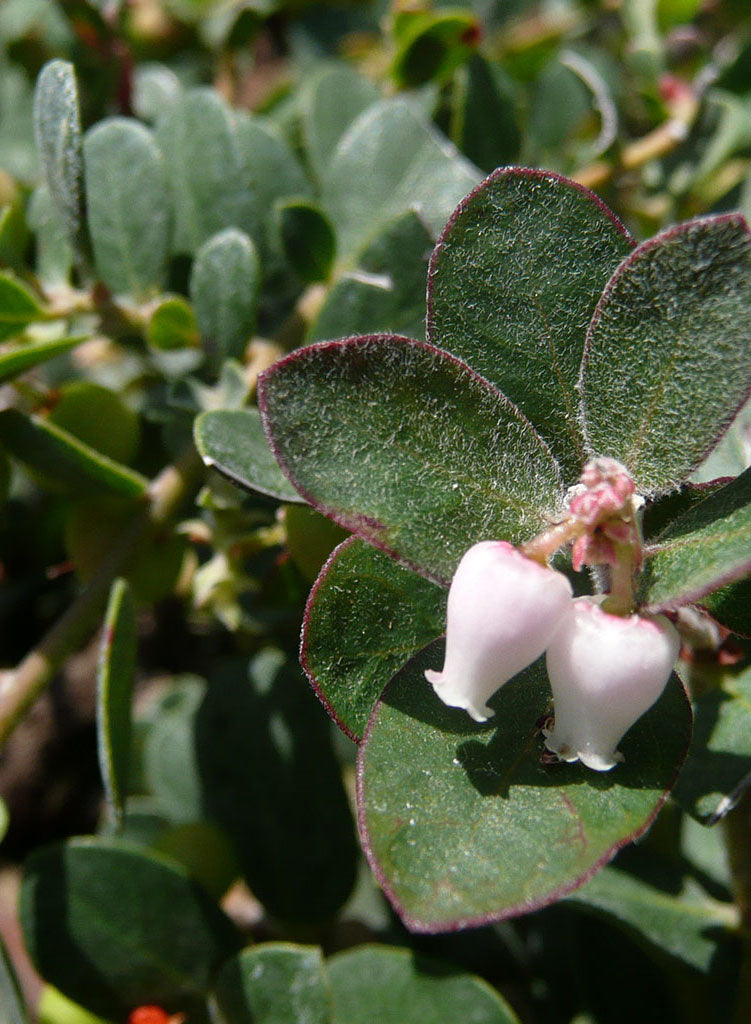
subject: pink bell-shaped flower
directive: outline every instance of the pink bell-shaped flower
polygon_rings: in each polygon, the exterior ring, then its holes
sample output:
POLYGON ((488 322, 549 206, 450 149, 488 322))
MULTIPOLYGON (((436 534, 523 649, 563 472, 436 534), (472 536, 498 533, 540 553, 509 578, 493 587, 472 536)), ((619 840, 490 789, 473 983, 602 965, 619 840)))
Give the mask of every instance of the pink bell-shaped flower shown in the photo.
POLYGON ((571 605, 572 591, 567 577, 526 557, 509 542, 486 541, 476 544, 465 553, 456 570, 448 595, 446 656, 443 671, 426 670, 425 675, 442 701, 449 706, 465 709, 475 721, 482 722, 495 713, 484 704, 494 692, 543 653, 571 605))
POLYGON ((616 748, 623 735, 660 697, 679 652, 680 640, 676 629, 664 616, 646 617, 635 615, 624 617, 608 614, 598 606, 602 598, 583 597, 573 601, 568 615, 547 649, 547 667, 554 699, 554 725, 546 734, 545 746, 566 761, 581 760, 587 767, 600 771, 611 770, 623 757, 616 748))

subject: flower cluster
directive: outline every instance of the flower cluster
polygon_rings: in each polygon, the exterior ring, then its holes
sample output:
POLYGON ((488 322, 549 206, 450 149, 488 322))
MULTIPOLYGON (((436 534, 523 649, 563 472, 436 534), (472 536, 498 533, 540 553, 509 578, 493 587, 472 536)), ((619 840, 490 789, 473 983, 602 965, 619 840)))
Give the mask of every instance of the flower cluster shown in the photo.
POLYGON ((485 702, 506 682, 545 653, 554 704, 554 725, 544 731, 546 747, 564 761, 577 761, 599 771, 611 770, 622 757, 616 747, 624 734, 661 695, 681 646, 677 631, 666 617, 634 614, 632 583, 634 569, 642 560, 637 514, 638 502, 631 479, 620 463, 600 458, 586 465, 579 486, 573 490, 565 520, 520 549, 504 541, 479 542, 465 553, 452 580, 448 598, 446 658, 442 672, 426 670, 426 677, 445 704, 465 709, 478 722, 494 714, 485 702), (572 541, 575 563, 610 567, 610 593, 574 599, 568 579, 544 561, 563 542, 572 541))

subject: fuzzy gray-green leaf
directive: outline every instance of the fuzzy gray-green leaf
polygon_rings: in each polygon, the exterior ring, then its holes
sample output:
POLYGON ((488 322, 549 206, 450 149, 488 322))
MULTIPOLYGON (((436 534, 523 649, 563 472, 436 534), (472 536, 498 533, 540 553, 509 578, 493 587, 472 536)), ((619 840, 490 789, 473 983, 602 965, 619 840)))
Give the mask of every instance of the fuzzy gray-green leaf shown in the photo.
POLYGON ((359 804, 364 843, 371 865, 392 902, 410 929, 429 932, 485 923, 524 913, 557 900, 583 883, 624 845, 645 831, 671 788, 687 750, 691 726, 691 712, 680 682, 673 676, 660 700, 627 733, 620 745, 626 760, 609 774, 594 772, 580 765, 541 765, 543 742, 536 723, 550 711, 550 689, 541 660, 501 688, 491 701, 496 717, 480 727, 463 712, 443 706, 424 678, 424 670, 442 665, 443 644, 431 645, 397 675, 375 708, 359 751, 359 804))
POLYGON ((552 173, 511 168, 496 171, 459 205, 442 235, 431 260, 428 300, 428 338, 432 343, 457 355, 502 390, 536 426, 565 468, 568 482, 575 482, 584 459, 584 445, 578 417, 577 383, 587 328, 600 295, 616 267, 632 248, 632 238, 611 212, 594 195, 573 182, 552 173))
POLYGON ((34 98, 34 125, 37 144, 50 193, 70 236, 74 238, 81 233, 83 221, 83 164, 77 83, 73 64, 56 58, 45 65, 38 78, 34 98))
POLYGON ((589 450, 594 454, 616 458, 630 470, 641 493, 653 494, 675 489, 703 460, 732 421, 747 396, 751 379, 751 347, 748 342, 751 319, 751 234, 742 216, 733 214, 686 223, 669 230, 638 247, 620 267, 607 286, 591 322, 582 369, 582 413, 589 450))
POLYGON ((149 130, 133 119, 113 118, 101 122, 85 135, 84 146, 86 173, 87 212, 96 269, 100 277, 113 293, 142 300, 157 292, 163 285, 169 251, 171 208, 163 159, 149 130))
POLYGON ((503 395, 453 357, 430 346, 397 336, 373 336, 303 348, 273 366, 259 380, 259 402, 270 442, 282 468, 306 500, 350 530, 439 582, 449 581, 465 549, 481 539, 505 538, 519 543, 546 526, 546 515, 555 513, 562 498, 557 464, 533 427, 503 395))
POLYGON ((650 547, 641 586, 642 601, 652 610, 664 610, 695 602, 711 592, 751 573, 751 468, 724 487, 714 492, 668 526, 650 547))
POLYGON ((363 734, 373 706, 388 682, 407 660, 444 631, 446 592, 408 569, 402 567, 386 554, 356 538, 350 538, 338 547, 322 571, 308 599, 301 643, 301 662, 319 696, 337 723, 352 737, 359 740, 363 734))

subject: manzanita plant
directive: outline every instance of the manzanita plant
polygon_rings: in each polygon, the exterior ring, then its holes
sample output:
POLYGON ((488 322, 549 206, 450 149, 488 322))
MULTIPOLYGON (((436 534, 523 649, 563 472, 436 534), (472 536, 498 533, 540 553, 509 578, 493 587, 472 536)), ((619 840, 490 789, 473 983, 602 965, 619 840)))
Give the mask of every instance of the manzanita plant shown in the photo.
POLYGON ((358 742, 358 812, 362 840, 373 870, 407 925, 435 932, 508 917, 556 900, 578 886, 649 826, 676 779, 689 746, 691 714, 682 685, 671 672, 679 652, 680 611, 746 575, 749 555, 735 543, 748 518, 743 479, 703 489, 690 484, 691 475, 723 436, 748 394, 751 371, 751 235, 742 217, 730 215, 687 222, 639 246, 596 195, 551 173, 513 168, 496 171, 460 203, 438 241, 428 271, 427 341, 377 334, 317 344, 294 352, 261 375, 258 399, 268 440, 284 473, 304 499, 353 533, 327 562, 309 598, 302 638, 302 663, 331 716, 358 742), (644 534, 649 517, 677 500, 683 514, 665 516, 657 535, 644 534), (440 591, 449 584, 447 627, 440 591), (339 576, 345 571, 350 582, 344 601, 339 576), (445 661, 437 635, 447 630, 445 661))
POLYGON ((0 1017, 19 1024, 489 1024, 615 1024, 657 1016, 667 1024, 746 1024, 751 1017, 751 449, 750 16, 743 1, 484 0, 289 4, 288 0, 2 0, 0 18, 0 1017))

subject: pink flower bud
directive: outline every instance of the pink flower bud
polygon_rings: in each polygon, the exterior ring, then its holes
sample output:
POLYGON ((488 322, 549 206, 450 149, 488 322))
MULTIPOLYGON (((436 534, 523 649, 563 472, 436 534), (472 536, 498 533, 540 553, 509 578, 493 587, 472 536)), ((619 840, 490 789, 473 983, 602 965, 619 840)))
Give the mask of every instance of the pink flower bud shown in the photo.
POLYGON ((679 652, 680 642, 677 631, 665 617, 617 616, 606 613, 599 606, 600 598, 583 597, 573 601, 568 615, 547 649, 547 667, 554 698, 554 725, 546 734, 546 747, 565 761, 581 760, 586 766, 599 771, 611 770, 623 758, 616 748, 623 735, 660 697, 679 652))
POLYGON ((476 544, 465 553, 454 575, 448 597, 446 658, 442 672, 427 670, 424 674, 443 702, 450 706, 466 709, 472 718, 481 723, 494 713, 485 703, 495 691, 542 654, 571 605, 572 589, 566 577, 528 558, 509 543, 489 541, 476 544))

